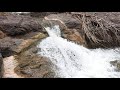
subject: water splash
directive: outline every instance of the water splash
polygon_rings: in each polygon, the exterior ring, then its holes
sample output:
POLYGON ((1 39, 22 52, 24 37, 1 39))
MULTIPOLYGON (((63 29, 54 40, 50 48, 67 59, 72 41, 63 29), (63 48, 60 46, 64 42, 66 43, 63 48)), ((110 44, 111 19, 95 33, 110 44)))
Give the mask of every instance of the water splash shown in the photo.
POLYGON ((60 31, 59 26, 57 26, 57 25, 52 28, 47 27, 46 29, 47 33, 48 31, 49 37, 43 40, 38 46, 38 47, 42 50, 37 53, 47 57, 51 60, 53 64, 57 66, 57 68, 54 68, 56 72, 57 75, 64 78, 118 78, 120 77, 120 73, 115 71, 114 72, 114 67, 109 63, 110 61, 119 60, 120 60, 120 56, 118 51, 117 53, 116 50, 110 49, 111 50, 97 49, 88 49, 82 46, 76 44, 60 37, 61 35, 60 31))

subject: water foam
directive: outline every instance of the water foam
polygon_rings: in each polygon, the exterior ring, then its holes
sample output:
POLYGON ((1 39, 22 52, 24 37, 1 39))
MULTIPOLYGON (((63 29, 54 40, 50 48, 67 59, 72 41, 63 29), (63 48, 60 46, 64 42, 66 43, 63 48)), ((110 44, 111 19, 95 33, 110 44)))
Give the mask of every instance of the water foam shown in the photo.
POLYGON ((119 60, 120 60, 120 55, 117 51, 112 49, 108 50, 100 49, 88 49, 82 46, 76 44, 60 37, 61 35, 60 31, 59 26, 57 26, 57 25, 52 28, 47 27, 46 30, 48 32, 49 36, 41 42, 40 43, 37 47, 41 49, 42 50, 37 53, 47 57, 51 60, 53 64, 57 66, 57 68, 55 70, 57 75, 64 78, 118 78, 120 77, 120 73, 115 71, 114 69, 115 69, 110 63, 110 61, 119 60))

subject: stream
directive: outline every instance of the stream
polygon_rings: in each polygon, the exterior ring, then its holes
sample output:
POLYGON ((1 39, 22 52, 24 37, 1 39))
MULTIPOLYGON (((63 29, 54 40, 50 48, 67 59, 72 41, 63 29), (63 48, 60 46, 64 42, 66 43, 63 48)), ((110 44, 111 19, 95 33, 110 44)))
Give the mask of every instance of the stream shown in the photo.
POLYGON ((51 61, 56 67, 54 67, 54 69, 57 75, 58 76, 62 78, 120 78, 120 72, 115 70, 116 67, 110 64, 110 61, 120 60, 120 52, 119 48, 113 49, 100 49, 102 48, 94 49, 88 49, 82 46, 83 45, 78 45, 73 42, 69 41, 68 40, 61 37, 61 33, 58 25, 56 25, 52 27, 53 28, 47 27, 45 28, 49 35, 50 36, 43 40, 36 46, 41 49, 40 50, 38 53, 39 54, 48 57, 51 61))

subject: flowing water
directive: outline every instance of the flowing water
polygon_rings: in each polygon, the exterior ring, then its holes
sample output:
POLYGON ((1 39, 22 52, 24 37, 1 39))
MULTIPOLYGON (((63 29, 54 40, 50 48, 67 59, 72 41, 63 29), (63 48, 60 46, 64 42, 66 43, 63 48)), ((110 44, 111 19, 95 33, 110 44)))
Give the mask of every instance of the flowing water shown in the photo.
POLYGON ((50 36, 43 40, 39 43, 38 48, 40 48, 40 52, 39 50, 38 54, 48 57, 51 61, 56 67, 54 67, 55 73, 56 71, 57 76, 64 78, 119 78, 120 76, 120 72, 115 71, 115 67, 110 64, 110 61, 119 60, 120 60, 120 55, 119 48, 115 49, 106 50, 102 49, 88 49, 82 46, 76 44, 61 37, 61 33, 58 25, 57 25, 52 28, 48 27, 46 27, 46 31, 47 31, 49 35, 50 36))

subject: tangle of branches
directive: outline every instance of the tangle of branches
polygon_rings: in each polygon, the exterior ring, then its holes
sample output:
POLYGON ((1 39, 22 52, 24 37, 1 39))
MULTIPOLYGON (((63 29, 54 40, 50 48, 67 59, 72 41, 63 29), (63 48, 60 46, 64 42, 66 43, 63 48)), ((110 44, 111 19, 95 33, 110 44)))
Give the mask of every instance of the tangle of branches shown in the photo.
POLYGON ((108 20, 104 18, 100 17, 96 15, 88 15, 85 13, 76 13, 78 14, 73 14, 73 16, 81 21, 82 21, 82 29, 84 32, 85 36, 89 42, 88 44, 90 45, 87 45, 91 47, 94 46, 107 48, 108 47, 113 47, 120 46, 120 34, 119 36, 120 31, 115 24, 112 23, 108 20))

